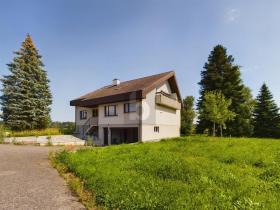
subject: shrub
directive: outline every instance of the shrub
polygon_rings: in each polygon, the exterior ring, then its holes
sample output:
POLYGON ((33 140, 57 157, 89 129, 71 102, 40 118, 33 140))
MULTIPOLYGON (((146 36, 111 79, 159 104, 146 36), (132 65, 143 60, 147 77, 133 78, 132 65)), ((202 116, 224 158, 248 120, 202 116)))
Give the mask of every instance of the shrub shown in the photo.
POLYGON ((88 136, 86 141, 86 145, 89 146, 94 146, 94 141, 93 137, 89 136, 88 136))
POLYGON ((5 131, 4 127, 1 125, 0 126, 0 144, 4 143, 5 131))
POLYGON ((59 129, 57 128, 46 128, 48 129, 36 130, 31 130, 17 131, 13 131, 8 135, 11 137, 19 137, 36 136, 45 136, 56 135, 60 135, 61 133, 59 129))
POLYGON ((47 136, 47 139, 46 146, 53 146, 53 144, 51 140, 51 136, 47 136))
POLYGON ((75 131, 75 123, 73 122, 52 122, 51 127, 54 128, 58 128, 62 134, 68 135, 72 135, 75 131))

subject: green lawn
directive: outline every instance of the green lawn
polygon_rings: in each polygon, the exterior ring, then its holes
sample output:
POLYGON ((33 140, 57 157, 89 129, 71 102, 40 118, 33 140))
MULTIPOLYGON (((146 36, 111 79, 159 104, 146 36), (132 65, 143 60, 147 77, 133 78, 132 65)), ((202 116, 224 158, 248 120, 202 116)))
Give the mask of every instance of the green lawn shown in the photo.
POLYGON ((68 169, 83 180, 87 189, 93 192, 98 205, 109 208, 130 209, 244 209, 280 209, 280 140, 258 139, 210 138, 196 136, 152 143, 112 146, 101 148, 85 149, 74 152, 62 152, 56 157, 60 162, 66 165, 68 169))

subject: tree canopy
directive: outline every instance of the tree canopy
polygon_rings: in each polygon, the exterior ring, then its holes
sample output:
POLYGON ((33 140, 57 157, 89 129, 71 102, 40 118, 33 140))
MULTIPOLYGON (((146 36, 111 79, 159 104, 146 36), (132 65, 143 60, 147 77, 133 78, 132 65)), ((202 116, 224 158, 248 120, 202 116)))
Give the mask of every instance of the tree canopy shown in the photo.
POLYGON ((194 100, 195 100, 193 96, 187 96, 183 101, 183 106, 181 112, 181 133, 184 135, 189 135, 193 133, 194 127, 194 119, 196 115, 194 107, 194 100))
POLYGON ((226 99, 224 95, 219 91, 209 91, 211 92, 206 92, 204 96, 204 100, 201 107, 199 111, 200 115, 201 118, 204 119, 208 120, 213 123, 213 127, 212 132, 213 130, 213 136, 215 136, 216 129, 216 125, 220 125, 220 133, 222 137, 222 132, 225 127, 226 129, 226 122, 235 118, 235 113, 229 110, 229 108, 231 104, 231 99, 226 99))
MULTIPOLYGON (((221 45, 216 45, 209 55, 208 60, 204 65, 204 69, 201 73, 201 81, 199 82, 200 88, 200 97, 198 101, 198 110, 202 108, 202 105, 205 99, 205 94, 210 91, 220 91, 227 99, 231 99, 231 105, 229 106, 229 110, 235 113, 236 117, 233 120, 226 123, 227 128, 226 134, 236 136, 248 136, 252 135, 253 130, 252 119, 253 103, 253 99, 249 88, 244 85, 241 79, 240 67, 234 63, 234 59, 232 55, 227 55, 227 49, 221 45)), ((203 133, 205 129, 209 127, 210 122, 206 119, 199 116, 197 130, 199 133, 203 133)))
POLYGON ((50 106, 52 102, 52 96, 49 89, 49 82, 46 71, 44 70, 44 66, 38 51, 35 46, 30 35, 27 35, 19 50, 15 52, 15 56, 12 62, 7 66, 11 74, 5 76, 1 79, 3 86, 1 99, 2 111, 2 117, 5 125, 14 130, 35 129, 39 129, 47 127, 50 121, 50 106))
POLYGON ((256 105, 254 111, 254 135, 257 137, 280 137, 280 118, 279 109, 275 102, 271 93, 267 85, 264 83, 261 87, 258 95, 256 101, 256 105))

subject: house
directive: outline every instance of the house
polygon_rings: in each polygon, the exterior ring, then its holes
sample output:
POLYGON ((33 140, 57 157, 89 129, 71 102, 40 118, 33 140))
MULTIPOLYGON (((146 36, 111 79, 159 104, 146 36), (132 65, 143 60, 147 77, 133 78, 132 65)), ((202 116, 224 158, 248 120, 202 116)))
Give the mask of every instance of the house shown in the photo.
POLYGON ((180 120, 181 98, 174 71, 171 71, 159 74, 122 82, 118 79, 114 79, 111 85, 106 86, 89 93, 71 101, 70 105, 75 107, 75 117, 76 129, 75 133, 81 138, 85 139, 89 136, 92 136, 96 145, 106 145, 126 143, 131 143, 139 141, 149 141, 172 137, 178 137, 180 134, 180 120))

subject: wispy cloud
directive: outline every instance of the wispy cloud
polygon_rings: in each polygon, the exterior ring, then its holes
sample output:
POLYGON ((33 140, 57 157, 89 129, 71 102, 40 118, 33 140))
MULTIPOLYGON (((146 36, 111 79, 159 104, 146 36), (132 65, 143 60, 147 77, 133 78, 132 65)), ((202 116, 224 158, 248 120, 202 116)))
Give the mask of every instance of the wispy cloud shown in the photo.
POLYGON ((258 65, 254 65, 252 66, 242 66, 241 69, 242 74, 243 73, 254 72, 258 71, 261 67, 258 65))
POLYGON ((228 11, 227 9, 225 20, 226 23, 231 23, 235 22, 239 19, 240 15, 240 10, 238 9, 229 9, 228 11))

